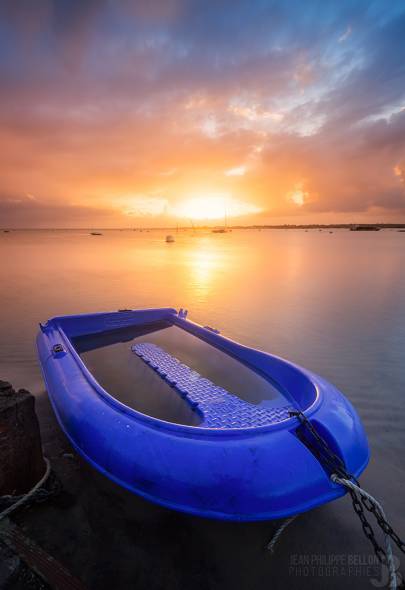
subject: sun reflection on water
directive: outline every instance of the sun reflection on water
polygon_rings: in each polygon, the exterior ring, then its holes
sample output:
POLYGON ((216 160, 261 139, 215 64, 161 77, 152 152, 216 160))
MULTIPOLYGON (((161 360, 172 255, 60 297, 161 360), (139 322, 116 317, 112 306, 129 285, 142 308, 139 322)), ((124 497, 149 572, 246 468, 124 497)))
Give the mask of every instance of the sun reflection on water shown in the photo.
POLYGON ((207 238, 196 244, 195 248, 188 250, 184 252, 185 262, 190 279, 190 285, 195 294, 200 300, 205 299, 213 288, 217 288, 220 281, 220 275, 225 269, 229 270, 230 258, 226 253, 218 251, 217 247, 211 243, 207 238))

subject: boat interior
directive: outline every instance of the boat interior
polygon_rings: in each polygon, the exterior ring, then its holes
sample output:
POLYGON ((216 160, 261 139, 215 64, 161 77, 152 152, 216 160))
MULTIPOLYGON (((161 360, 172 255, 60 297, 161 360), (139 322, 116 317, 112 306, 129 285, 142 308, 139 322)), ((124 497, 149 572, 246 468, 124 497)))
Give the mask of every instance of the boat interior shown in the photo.
MULTIPOLYGON (((101 387, 118 401, 137 411, 157 419, 182 425, 221 428, 236 428, 274 424, 289 418, 289 410, 314 400, 315 392, 313 385, 293 367, 289 369, 282 360, 242 346, 184 319, 169 314, 160 318, 154 318, 150 321, 115 322, 113 317, 100 323, 86 321, 87 316, 76 316, 76 321, 68 320, 58 322, 81 361, 101 387), (291 395, 286 376, 291 380, 302 379, 301 400, 291 395), (262 356, 266 357, 266 371, 259 367, 263 362, 262 356), (272 361, 274 365, 273 371, 268 366, 272 361), (226 350, 226 344, 230 342, 230 350, 226 350), (82 327, 79 318, 83 318, 82 327)), ((117 312, 109 316, 121 316, 117 312)))

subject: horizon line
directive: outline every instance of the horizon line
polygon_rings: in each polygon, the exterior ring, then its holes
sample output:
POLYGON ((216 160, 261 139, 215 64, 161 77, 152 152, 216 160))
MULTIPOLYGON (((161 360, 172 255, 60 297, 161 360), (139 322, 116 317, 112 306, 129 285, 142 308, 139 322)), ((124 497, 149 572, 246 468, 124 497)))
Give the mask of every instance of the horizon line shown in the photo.
POLYGON ((394 228, 398 227, 405 228, 405 222, 401 223, 387 222, 351 222, 349 223, 330 223, 284 224, 268 224, 230 225, 226 226, 222 225, 169 226, 153 226, 135 227, 131 226, 115 227, 90 226, 76 227, 19 227, 5 226, 0 229, 0 231, 56 231, 60 230, 69 231, 90 231, 97 230, 112 231, 116 230, 121 231, 137 231, 141 232, 147 230, 171 230, 175 231, 182 230, 198 230, 222 228, 225 229, 280 229, 294 228, 299 229, 324 228, 349 228, 359 226, 368 226, 384 228, 394 228))

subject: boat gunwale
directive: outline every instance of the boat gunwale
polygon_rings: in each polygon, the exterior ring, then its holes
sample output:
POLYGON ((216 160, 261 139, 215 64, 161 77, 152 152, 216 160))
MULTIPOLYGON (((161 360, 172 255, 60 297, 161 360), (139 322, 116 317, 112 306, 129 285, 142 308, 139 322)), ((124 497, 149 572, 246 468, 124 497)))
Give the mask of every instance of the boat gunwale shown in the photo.
MULTIPOLYGON (((198 437, 217 436, 226 436, 263 434, 289 428, 299 424, 298 418, 293 416, 276 423, 259 426, 228 428, 217 428, 188 425, 171 422, 151 416, 124 404, 102 387, 81 358, 59 320, 70 316, 58 316, 48 321, 59 332, 75 364, 80 370, 93 391, 107 403, 120 413, 127 415, 136 420, 140 420, 155 428, 168 430, 178 433, 182 433, 198 437)), ((200 332, 207 335, 207 342, 247 365, 247 363, 240 360, 236 354, 232 355, 228 348, 232 346, 247 350, 253 353, 258 353, 275 360, 302 374, 311 384, 315 391, 315 399, 303 412, 308 418, 321 406, 324 397, 318 383, 316 381, 317 375, 287 360, 267 352, 243 345, 231 339, 212 332, 197 323, 178 318, 176 310, 169 308, 173 315, 174 323, 183 329, 183 322, 192 327, 189 332, 200 338, 195 332, 196 328, 200 332)), ((84 317, 97 314, 80 314, 84 317)), ((251 370, 257 371, 255 367, 250 366, 251 370)), ((146 309, 138 311, 151 311, 146 309)), ((166 307, 164 311, 170 311, 166 307)), ((106 312, 110 313, 120 313, 118 312, 106 312)))

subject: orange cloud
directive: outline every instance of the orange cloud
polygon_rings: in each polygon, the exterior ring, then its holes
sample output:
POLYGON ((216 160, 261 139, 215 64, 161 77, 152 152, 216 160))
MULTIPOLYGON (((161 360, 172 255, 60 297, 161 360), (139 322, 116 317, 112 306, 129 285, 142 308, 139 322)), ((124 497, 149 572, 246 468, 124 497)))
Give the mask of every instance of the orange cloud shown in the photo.
POLYGON ((175 1, 151 3, 119 3, 119 9, 109 2, 71 3, 66 14, 57 3, 39 2, 21 12, 16 3, 6 0, 0 7, 3 29, 0 68, 0 212, 3 225, 92 225, 95 219, 106 225, 167 225, 185 218, 217 220, 226 194, 230 216, 242 223, 337 219, 354 215, 367 219, 378 212, 379 218, 405 220, 405 119, 403 85, 404 12, 384 8, 383 14, 376 9, 368 22, 356 24, 355 35, 349 25, 356 15, 348 8, 311 5, 291 11, 285 3, 263 5, 234 3, 231 14, 224 4, 212 10, 175 1))

